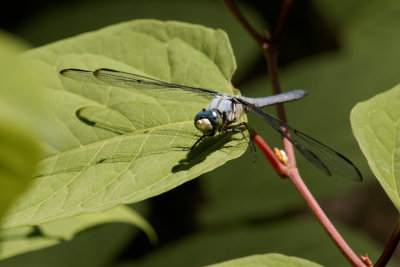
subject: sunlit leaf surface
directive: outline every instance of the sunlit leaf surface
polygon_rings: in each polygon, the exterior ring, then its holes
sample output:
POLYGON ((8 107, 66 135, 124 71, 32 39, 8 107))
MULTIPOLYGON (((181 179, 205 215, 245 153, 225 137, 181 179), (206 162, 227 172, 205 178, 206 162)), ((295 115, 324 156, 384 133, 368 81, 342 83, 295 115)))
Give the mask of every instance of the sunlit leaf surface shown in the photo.
POLYGON ((351 120, 354 133, 356 137, 372 171, 396 207, 399 212, 400 210, 400 112, 399 106, 400 104, 400 84, 388 91, 356 105, 351 114, 351 120))
POLYGON ((190 92, 118 88, 96 83, 80 81, 61 76, 58 72, 67 68, 77 68, 89 70, 108 68, 145 75, 169 82, 212 89, 216 91, 233 94, 230 79, 236 67, 232 51, 225 32, 177 22, 161 22, 144 20, 124 23, 55 43, 27 52, 25 57, 30 59, 31 65, 45 82, 46 94, 46 108, 52 113, 52 126, 47 130, 53 134, 43 142, 46 154, 40 165, 33 187, 13 208, 5 223, 7 227, 28 224, 37 224, 81 213, 105 210, 120 204, 136 202, 167 191, 242 154, 248 145, 241 135, 220 135, 213 138, 208 138, 192 151, 183 151, 183 147, 190 147, 200 136, 193 124, 195 114, 209 104, 209 98, 190 92), (77 110, 84 110, 86 115, 101 122, 101 127, 94 127, 77 118, 77 110))

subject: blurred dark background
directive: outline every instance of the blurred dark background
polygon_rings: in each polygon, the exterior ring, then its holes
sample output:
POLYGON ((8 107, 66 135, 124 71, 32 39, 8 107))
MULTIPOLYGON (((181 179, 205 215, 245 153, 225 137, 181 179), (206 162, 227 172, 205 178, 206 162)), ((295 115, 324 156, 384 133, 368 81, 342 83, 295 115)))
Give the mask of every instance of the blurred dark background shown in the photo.
MULTIPOLYGON (((298 164, 307 184, 352 248, 359 254, 367 254, 376 262, 398 220, 397 212, 381 187, 373 177, 351 132, 349 113, 354 105, 396 85, 400 79, 397 64, 400 58, 399 50, 400 8, 398 1, 354 0, 348 2, 299 0, 294 2, 283 38, 279 57, 280 77, 284 90, 300 88, 310 92, 306 100, 286 105, 290 123, 343 153, 355 162, 365 177, 364 183, 353 183, 339 177, 325 177, 298 156, 298 164)), ((152 245, 144 234, 127 225, 119 224, 102 225, 80 234, 74 240, 49 248, 14 257, 1 262, 0 266, 24 266, 29 261, 31 266, 158 266, 197 266, 249 255, 274 252, 306 258, 327 266, 343 266, 347 262, 325 234, 290 183, 279 178, 260 154, 257 163, 252 164, 252 153, 246 153, 243 157, 169 192, 132 206, 146 217, 157 231, 160 240, 157 245, 152 245)), ((264 57, 255 43, 242 28, 222 2, 214 0, 186 0, 48 1, 10 1, 0 17, 0 28, 17 36, 32 46, 36 47, 119 22, 144 18, 185 21, 225 30, 230 37, 238 67, 232 83, 247 96, 262 96, 271 93, 264 57)), ((235 1, 256 29, 274 29, 281 9, 281 1, 235 1)), ((250 124, 272 145, 279 146, 279 136, 250 114, 250 124)))

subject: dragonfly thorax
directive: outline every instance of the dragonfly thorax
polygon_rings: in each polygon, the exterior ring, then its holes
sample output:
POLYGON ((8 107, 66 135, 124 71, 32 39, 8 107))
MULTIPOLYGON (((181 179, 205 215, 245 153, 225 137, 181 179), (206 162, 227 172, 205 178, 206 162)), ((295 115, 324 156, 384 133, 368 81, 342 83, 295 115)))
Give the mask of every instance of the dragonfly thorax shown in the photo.
POLYGON ((222 126, 222 119, 221 115, 218 110, 213 109, 209 109, 207 110, 203 108, 196 116, 194 122, 197 129, 201 131, 204 135, 211 136, 213 136, 218 129, 222 126))

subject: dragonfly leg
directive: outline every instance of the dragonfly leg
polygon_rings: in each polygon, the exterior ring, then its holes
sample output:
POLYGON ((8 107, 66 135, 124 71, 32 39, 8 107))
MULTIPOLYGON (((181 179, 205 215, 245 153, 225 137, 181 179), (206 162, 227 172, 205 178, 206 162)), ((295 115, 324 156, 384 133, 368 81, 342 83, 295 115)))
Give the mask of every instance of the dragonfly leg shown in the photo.
POLYGON ((207 136, 205 135, 202 136, 195 142, 193 146, 189 147, 184 147, 183 150, 185 151, 189 150, 193 150, 198 143, 205 137, 207 136))
POLYGON ((254 161, 256 161, 256 147, 252 138, 250 136, 250 139, 246 136, 243 130, 238 127, 243 126, 245 126, 247 131, 250 133, 250 131, 246 122, 243 122, 236 124, 229 127, 224 130, 223 132, 240 132, 246 140, 247 141, 250 148, 250 151, 254 151, 254 161))

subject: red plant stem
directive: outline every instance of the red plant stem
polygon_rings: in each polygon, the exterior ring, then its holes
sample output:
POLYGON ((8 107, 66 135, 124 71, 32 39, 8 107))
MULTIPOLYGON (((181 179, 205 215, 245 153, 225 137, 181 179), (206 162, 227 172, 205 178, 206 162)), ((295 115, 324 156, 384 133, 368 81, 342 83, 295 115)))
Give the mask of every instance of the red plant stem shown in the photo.
MULTIPOLYGON (((299 174, 298 169, 294 166, 286 166, 282 164, 278 164, 272 163, 269 157, 267 157, 271 164, 279 174, 283 174, 287 176, 291 181, 303 198, 307 204, 319 221, 325 230, 334 242, 339 249, 350 262, 355 266, 365 266, 361 260, 352 250, 340 235, 335 228, 321 208, 307 187, 304 183, 299 174), (282 171, 282 165, 287 169, 282 171)), ((270 149, 263 139, 259 136, 256 132, 252 131, 252 136, 254 136, 254 141, 258 148, 265 154, 264 151, 270 151, 270 149)), ((266 153, 273 153, 271 151, 266 153)))
MULTIPOLYGON (((288 157, 288 166, 287 175, 288 177, 296 188, 319 221, 332 240, 346 258, 355 266, 366 266, 348 245, 335 228, 321 208, 304 183, 297 169, 293 146, 287 138, 283 138, 283 142, 284 148, 288 157)), ((270 78, 274 93, 277 94, 281 93, 276 58, 277 60, 277 50, 276 43, 271 43, 267 46, 263 46, 264 54, 267 61, 270 78)), ((281 120, 286 121, 286 116, 283 104, 278 104, 277 106, 278 116, 281 120)))
POLYGON ((255 143, 261 151, 266 157, 269 162, 270 162, 271 166, 275 169, 278 174, 278 175, 287 177, 288 176, 287 171, 287 166, 281 163, 275 155, 274 153, 261 137, 252 129, 251 130, 251 137, 255 143))
MULTIPOLYGON (((267 62, 268 69, 270 80, 274 94, 279 94, 281 93, 281 89, 277 67, 277 62, 276 48, 275 44, 271 43, 269 44, 264 44, 262 48, 267 62)), ((282 104, 281 103, 276 105, 279 119, 286 122, 286 116, 285 111, 282 104)))
MULTIPOLYGON (((267 61, 269 74, 274 94, 278 94, 281 93, 281 89, 280 85, 278 72, 277 67, 277 61, 276 48, 274 44, 267 46, 263 46, 264 55, 267 61)), ((289 140, 283 137, 283 143, 284 149, 288 157, 288 161, 290 166, 294 167, 296 166, 296 162, 294 153, 293 146, 289 140)), ((285 112, 283 104, 277 104, 276 106, 277 110, 278 118, 283 121, 287 121, 285 112)))
POLYGON ((294 1, 295 0, 284 0, 282 6, 278 22, 276 29, 274 33, 274 39, 275 41, 279 41, 286 26, 288 21, 288 19, 287 19, 294 1))
POLYGON ((230 0, 222 0, 227 7, 229 8, 232 13, 247 31, 260 46, 264 43, 264 39, 261 34, 258 33, 250 24, 247 20, 234 2, 230 0))
MULTIPOLYGON (((351 249, 337 231, 320 207, 304 183, 300 176, 297 168, 292 144, 285 138, 283 138, 283 143, 288 159, 288 166, 283 165, 275 156, 269 147, 259 135, 253 131, 251 134, 255 143, 267 158, 278 174, 286 176, 290 179, 296 188, 333 241, 346 258, 355 266, 366 266, 361 260, 351 249)), ((287 21, 288 14, 294 0, 284 0, 277 28, 272 40, 268 31, 264 30, 264 37, 258 34, 246 19, 235 4, 230 0, 222 0, 228 7, 238 20, 253 38, 260 46, 263 52, 267 62, 269 75, 274 94, 279 94, 281 91, 277 66, 277 60, 278 46, 277 42, 280 38, 287 21)), ((282 104, 277 105, 278 118, 286 122, 286 115, 282 104)))
MULTIPOLYGON (((354 266, 365 266, 361 260, 352 250, 337 231, 308 189, 300 176, 297 167, 293 147, 289 140, 283 137, 283 142, 284 148, 288 157, 287 175, 293 184, 306 202, 325 230, 342 253, 354 266)), ((276 48, 274 44, 269 46, 265 46, 264 53, 267 60, 270 77, 274 93, 277 94, 281 92, 276 61, 276 48)), ((281 120, 286 121, 286 115, 282 104, 278 104, 277 111, 278 109, 278 116, 281 120)), ((277 173, 282 172, 280 169, 277 173)))
POLYGON ((381 256, 378 260, 375 265, 377 267, 386 266, 386 265, 392 256, 400 240, 400 222, 399 222, 396 227, 381 256))
POLYGON ((318 203, 310 192, 300 176, 297 168, 292 168, 289 174, 289 178, 292 182, 307 204, 319 221, 332 240, 345 257, 355 266, 365 266, 365 265, 349 246, 335 228, 321 208, 318 203))

